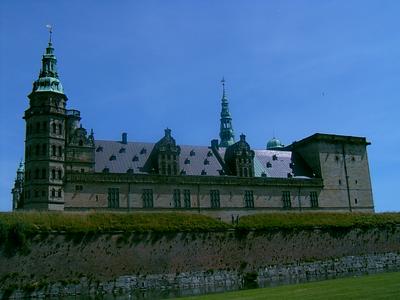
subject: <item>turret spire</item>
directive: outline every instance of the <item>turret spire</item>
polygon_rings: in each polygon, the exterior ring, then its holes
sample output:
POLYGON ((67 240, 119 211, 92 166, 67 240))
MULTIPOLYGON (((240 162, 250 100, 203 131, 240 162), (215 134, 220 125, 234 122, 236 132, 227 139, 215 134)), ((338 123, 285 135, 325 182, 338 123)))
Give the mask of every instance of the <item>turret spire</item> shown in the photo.
POLYGON ((52 45, 52 25, 46 25, 49 31, 49 41, 45 53, 42 58, 42 65, 41 69, 39 73, 39 77, 33 84, 33 92, 42 92, 42 91, 46 92, 51 91, 51 92, 64 93, 63 88, 59 79, 57 68, 57 60, 54 54, 54 49, 52 45))
POLYGON ((225 84, 225 80, 223 77, 221 81, 222 85, 222 93, 221 106, 220 133, 220 147, 227 147, 235 143, 234 137, 234 133, 232 125, 232 118, 229 111, 229 107, 228 100, 226 96, 225 84))

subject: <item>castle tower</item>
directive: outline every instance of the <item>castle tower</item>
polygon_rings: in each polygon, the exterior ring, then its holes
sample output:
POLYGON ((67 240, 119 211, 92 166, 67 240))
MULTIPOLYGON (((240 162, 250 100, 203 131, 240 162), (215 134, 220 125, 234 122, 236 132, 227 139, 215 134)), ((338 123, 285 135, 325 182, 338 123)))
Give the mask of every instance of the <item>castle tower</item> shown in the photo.
POLYGON ((232 118, 229 111, 229 106, 225 91, 225 82, 224 78, 221 80, 223 89, 223 93, 221 101, 221 107, 220 132, 220 142, 219 146, 222 147, 227 147, 234 144, 235 143, 233 127, 232 126, 232 118))
POLYGON ((13 189, 12 188, 12 192, 13 200, 12 209, 15 210, 19 208, 23 205, 23 195, 24 175, 24 165, 22 161, 21 162, 18 169, 17 170, 17 174, 13 189))
POLYGON ((56 66, 57 60, 54 54, 51 38, 52 31, 50 27, 50 36, 48 45, 42 58, 42 66, 38 78, 33 84, 32 92, 28 95, 29 101, 29 108, 25 111, 24 118, 26 122, 25 161, 24 200, 23 209, 63 210, 64 206, 63 188, 64 166, 66 105, 67 97, 64 93, 63 88, 59 79, 56 66))

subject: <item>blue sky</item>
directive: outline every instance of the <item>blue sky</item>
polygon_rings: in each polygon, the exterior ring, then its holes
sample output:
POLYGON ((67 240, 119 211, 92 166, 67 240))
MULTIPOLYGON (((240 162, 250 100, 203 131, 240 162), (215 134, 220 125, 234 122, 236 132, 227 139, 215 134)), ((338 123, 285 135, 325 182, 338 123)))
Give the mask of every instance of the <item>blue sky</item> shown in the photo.
POLYGON ((93 128, 97 139, 119 139, 122 131, 128 132, 128 140, 157 141, 163 134, 164 128, 169 127, 179 144, 209 144, 210 140, 218 137, 221 89, 220 80, 224 75, 236 134, 245 133, 252 148, 265 148, 266 142, 274 134, 287 144, 317 132, 364 136, 372 143, 368 150, 376 211, 400 211, 400 206, 395 189, 398 183, 400 132, 398 128, 400 85, 400 1, 390 1, 148 1, 12 1, 2 0, 0 7, 0 212, 11 208, 11 189, 19 161, 23 157, 25 127, 22 117, 28 106, 28 95, 40 69, 41 56, 47 44, 48 36, 45 25, 54 24, 53 40, 58 62, 59 75, 69 100, 68 107, 79 109, 83 117, 82 123, 88 129, 93 128))

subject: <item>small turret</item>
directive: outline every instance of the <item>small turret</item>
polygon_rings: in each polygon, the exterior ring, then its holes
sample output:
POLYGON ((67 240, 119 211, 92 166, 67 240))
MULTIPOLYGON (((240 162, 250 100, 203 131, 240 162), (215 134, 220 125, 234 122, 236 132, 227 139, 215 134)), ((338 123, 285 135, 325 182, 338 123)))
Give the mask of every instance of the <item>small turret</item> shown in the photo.
POLYGON ((274 137, 272 139, 267 142, 267 146, 266 149, 269 150, 279 150, 283 148, 284 148, 284 146, 279 139, 278 139, 274 137))
POLYGON ((13 210, 17 209, 22 208, 23 204, 23 195, 24 175, 24 164, 21 160, 18 170, 17 168, 17 174, 13 189, 12 188, 13 202, 13 210))

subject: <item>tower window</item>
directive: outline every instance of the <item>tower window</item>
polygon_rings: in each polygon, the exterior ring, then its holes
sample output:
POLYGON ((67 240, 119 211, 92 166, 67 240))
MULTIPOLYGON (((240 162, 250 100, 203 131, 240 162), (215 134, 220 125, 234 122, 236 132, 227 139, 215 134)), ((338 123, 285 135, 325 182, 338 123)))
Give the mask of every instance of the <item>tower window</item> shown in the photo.
POLYGON ((56 146, 54 145, 52 145, 52 155, 55 156, 56 156, 56 146))
POLYGON ((55 134, 56 134, 56 124, 54 121, 52 124, 52 133, 55 134))
POLYGON ((173 195, 174 207, 176 208, 180 208, 181 206, 180 190, 178 189, 174 189, 173 195))
POLYGON ((290 191, 283 191, 282 194, 283 208, 287 209, 291 208, 291 200, 290 191))
POLYGON ((59 124, 58 126, 58 130, 60 135, 62 134, 62 124, 59 124))
POLYGON ((58 156, 60 156, 61 158, 62 154, 62 148, 60 145, 58 148, 58 156))
POLYGON ((51 175, 51 179, 53 179, 54 180, 56 176, 55 177, 56 171, 53 169, 52 168, 51 175))
POLYGON ((60 188, 58 191, 58 197, 62 197, 62 191, 60 188))
POLYGON ((83 146, 83 141, 81 140, 79 140, 78 144, 80 145, 78 146, 83 146))
POLYGON ((142 193, 143 207, 146 208, 152 208, 153 206, 153 190, 151 189, 143 189, 142 193))
POLYGON ((47 149, 47 144, 42 144, 42 155, 46 155, 47 149))
POLYGON ((56 194, 54 187, 51 191, 51 196, 54 197, 55 197, 55 193, 56 194))
POLYGON ((62 177, 62 171, 60 170, 57 171, 58 175, 58 179, 60 179, 61 181, 62 177))

